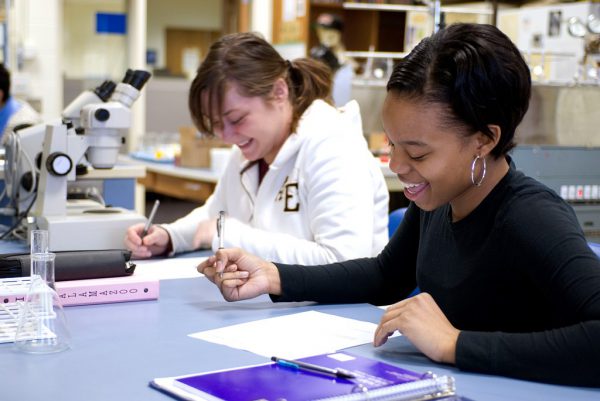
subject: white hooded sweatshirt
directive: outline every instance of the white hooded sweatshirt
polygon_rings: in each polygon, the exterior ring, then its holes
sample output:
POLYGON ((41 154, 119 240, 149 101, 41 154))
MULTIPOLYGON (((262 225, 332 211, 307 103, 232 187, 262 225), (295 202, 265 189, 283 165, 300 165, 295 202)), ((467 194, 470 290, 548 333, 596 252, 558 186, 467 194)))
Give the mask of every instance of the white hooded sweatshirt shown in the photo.
MULTIPOLYGON (((358 104, 354 100, 339 110, 320 100, 315 100, 300 118, 297 130, 288 137, 259 185, 258 164, 247 161, 239 149, 234 146, 229 162, 213 193, 203 205, 171 224, 162 225, 170 234, 174 253, 192 250, 192 242, 199 222, 215 218, 221 209, 227 213, 224 237, 224 247, 238 247, 271 261, 292 264, 313 265, 377 255, 387 242, 388 206, 389 196, 382 173, 376 160, 371 154, 362 133, 362 126, 358 104)), ((216 234, 212 244, 213 251, 218 248, 216 234)))

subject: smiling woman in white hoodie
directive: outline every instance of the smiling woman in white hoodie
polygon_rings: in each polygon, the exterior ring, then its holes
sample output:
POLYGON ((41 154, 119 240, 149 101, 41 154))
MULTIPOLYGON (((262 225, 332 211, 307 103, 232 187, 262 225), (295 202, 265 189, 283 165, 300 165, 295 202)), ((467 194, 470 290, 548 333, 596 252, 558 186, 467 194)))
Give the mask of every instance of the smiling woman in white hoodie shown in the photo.
POLYGON ((131 226, 124 243, 139 258, 182 252, 202 248, 218 248, 215 218, 221 209, 227 213, 224 247, 241 247, 270 260, 288 263, 316 264, 377 255, 387 241, 388 192, 378 165, 368 149, 364 138, 358 104, 354 101, 339 110, 330 105, 331 77, 326 66, 310 59, 284 60, 271 45, 255 34, 243 33, 224 36, 212 46, 191 85, 189 103, 192 118, 200 131, 218 137, 234 146, 229 162, 213 193, 204 205, 171 224, 151 227, 147 235, 141 239, 142 225, 131 226))

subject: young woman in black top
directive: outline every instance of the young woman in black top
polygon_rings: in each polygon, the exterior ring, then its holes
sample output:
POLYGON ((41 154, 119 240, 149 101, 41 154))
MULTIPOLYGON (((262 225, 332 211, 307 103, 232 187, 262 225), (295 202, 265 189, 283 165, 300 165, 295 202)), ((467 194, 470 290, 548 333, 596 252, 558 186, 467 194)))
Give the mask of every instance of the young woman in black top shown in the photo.
POLYGON ((513 135, 528 107, 531 85, 529 69, 515 45, 500 31, 491 25, 455 24, 424 40, 396 66, 387 86, 388 91, 383 110, 383 121, 391 149, 390 167, 404 184, 405 194, 411 203, 402 222, 387 246, 377 257, 353 260, 325 266, 297 266, 270 263, 239 249, 223 249, 197 268, 218 285, 226 300, 246 299, 268 292, 274 301, 365 302, 389 305, 374 335, 374 346, 380 346, 394 331, 399 331, 429 358, 467 370, 562 384, 600 386, 600 261, 589 248, 571 207, 551 190, 515 169, 507 153, 514 146, 513 135), (414 297, 405 299, 417 284, 422 292, 414 297))

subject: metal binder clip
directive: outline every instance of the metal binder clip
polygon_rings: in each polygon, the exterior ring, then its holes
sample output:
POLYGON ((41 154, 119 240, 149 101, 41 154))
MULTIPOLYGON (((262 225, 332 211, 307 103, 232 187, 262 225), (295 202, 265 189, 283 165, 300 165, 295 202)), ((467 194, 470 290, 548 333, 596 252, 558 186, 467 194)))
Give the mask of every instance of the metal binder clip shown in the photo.
POLYGON ((431 371, 426 371, 421 377, 421 379, 433 379, 437 378, 437 375, 431 371))
POLYGON ((368 392, 368 388, 364 385, 360 383, 358 383, 352 388, 351 393, 366 393, 368 392))

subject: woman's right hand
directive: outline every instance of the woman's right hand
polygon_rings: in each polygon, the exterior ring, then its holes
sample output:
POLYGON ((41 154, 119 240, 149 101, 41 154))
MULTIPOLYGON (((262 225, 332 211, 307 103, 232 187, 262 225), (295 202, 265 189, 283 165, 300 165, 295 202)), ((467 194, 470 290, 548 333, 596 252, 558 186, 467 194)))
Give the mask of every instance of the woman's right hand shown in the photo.
POLYGON ((146 224, 141 223, 129 227, 126 233, 124 243, 126 248, 132 251, 132 258, 137 259, 149 258, 153 256, 165 254, 170 245, 170 237, 167 231, 163 228, 156 225, 152 225, 145 236, 142 239, 142 235, 145 225, 146 224))
POLYGON ((279 272, 275 265, 238 248, 219 249, 215 255, 211 256, 199 265, 197 270, 218 286, 224 298, 228 301, 235 301, 253 298, 263 294, 281 295, 281 288, 279 272))

